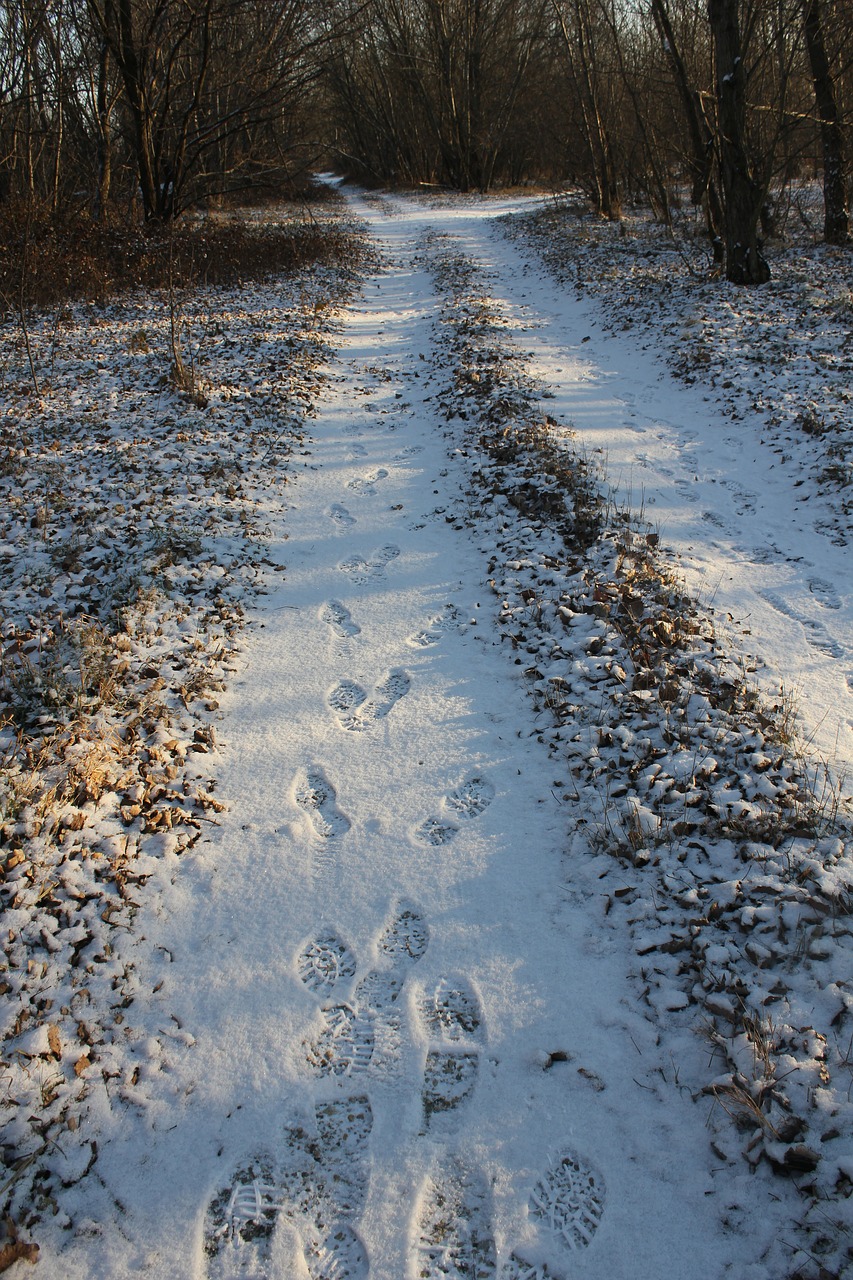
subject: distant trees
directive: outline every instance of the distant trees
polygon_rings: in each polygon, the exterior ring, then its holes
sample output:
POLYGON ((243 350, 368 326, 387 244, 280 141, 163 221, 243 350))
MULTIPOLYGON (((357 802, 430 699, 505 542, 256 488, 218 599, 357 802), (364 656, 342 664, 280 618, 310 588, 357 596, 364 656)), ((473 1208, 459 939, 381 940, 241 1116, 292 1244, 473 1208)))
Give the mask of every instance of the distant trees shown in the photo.
POLYGON ((823 178, 825 239, 834 245, 850 243, 850 129, 853 118, 853 10, 849 0, 411 0, 0 0, 0 207, 23 201, 54 213, 85 204, 98 215, 117 202, 138 203, 147 222, 166 222, 190 203, 279 178, 323 155, 364 178, 385 182, 435 183, 465 191, 531 179, 581 186, 600 215, 618 220, 627 202, 646 198, 663 220, 685 198, 702 210, 710 250, 732 280, 755 285, 768 277, 761 239, 773 230, 773 195, 798 174, 823 178))
POLYGON ((338 34, 326 65, 326 78, 339 149, 357 170, 384 180, 438 182, 461 190, 484 189, 506 176, 508 133, 516 117, 520 93, 543 32, 544 0, 368 0, 354 12, 351 4, 337 6, 338 34))

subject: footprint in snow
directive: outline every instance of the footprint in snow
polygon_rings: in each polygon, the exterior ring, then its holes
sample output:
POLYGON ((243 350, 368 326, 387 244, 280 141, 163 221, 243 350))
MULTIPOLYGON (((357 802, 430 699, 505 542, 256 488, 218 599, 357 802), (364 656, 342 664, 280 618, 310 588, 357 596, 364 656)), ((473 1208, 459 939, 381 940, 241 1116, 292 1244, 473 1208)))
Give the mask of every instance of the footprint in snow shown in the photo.
POLYGON ((336 1005, 322 1011, 323 1024, 321 1030, 313 1040, 305 1043, 306 1059, 313 1072, 321 1077, 338 1077, 355 1075, 367 1070, 373 1055, 375 1037, 372 1017, 349 1005, 336 1005))
POLYGON ((440 1280, 447 1277, 475 1277, 479 1280, 488 1280, 496 1274, 496 1255, 490 1220, 490 1196, 484 1179, 455 1160, 448 1160, 428 1177, 421 1192, 415 1222, 413 1245, 414 1264, 413 1273, 424 1280, 440 1280))
POLYGON ((303 983, 318 996, 328 996, 338 984, 353 977, 356 971, 356 960, 350 949, 334 931, 328 930, 320 933, 303 946, 297 960, 297 970, 303 983))
MULTIPOLYGON (((466 820, 477 818, 487 809, 495 795, 495 790, 491 783, 480 775, 471 775, 443 799, 443 805, 454 817, 466 820)), ((417 827, 414 833, 416 838, 422 842, 437 847, 450 843, 458 834, 460 829, 454 821, 448 821, 440 817, 430 816, 417 827)))
POLYGON ((482 1037, 482 1010, 476 993, 466 979, 451 981, 444 978, 432 992, 423 995, 417 1003, 423 1025, 433 1041, 444 1041, 429 1048, 426 1056, 422 1092, 423 1132, 447 1127, 447 1118, 457 1111, 473 1094, 479 1074, 479 1041, 482 1037))
POLYGON ((404 976, 398 973, 378 970, 372 970, 359 982, 354 995, 354 1001, 357 1007, 369 1010, 378 1017, 387 1019, 393 1012, 403 986, 404 976))
POLYGON ((396 463, 401 463, 407 461, 423 452, 423 446, 412 445, 404 448, 394 455, 393 460, 396 463))
POLYGON ((841 605, 840 598, 833 585, 821 579, 816 578, 809 581, 809 590, 823 607, 833 610, 838 610, 841 605))
POLYGON ((350 611, 338 601, 332 600, 323 606, 320 614, 321 620, 328 624, 336 636, 341 639, 347 639, 359 634, 361 629, 352 619, 350 611))
POLYGON ((391 671, 375 688, 369 701, 365 690, 354 681, 344 680, 328 695, 328 704, 336 715, 342 728, 354 732, 364 732, 379 720, 387 716, 394 706, 408 691, 411 685, 411 678, 402 668, 391 671))
POLYGON ((316 834, 323 839, 333 838, 341 835, 348 831, 351 825, 348 819, 338 808, 336 802, 336 793, 320 766, 314 765, 306 770, 303 776, 297 778, 294 794, 295 803, 306 814, 312 825, 316 834))
POLYGON ((457 1043, 480 1037, 483 1022, 481 1006, 477 994, 465 978, 452 981, 443 978, 432 992, 423 994, 418 1002, 420 1015, 426 1029, 432 1038, 442 1038, 457 1043))
POLYGON ((755 564, 760 564, 764 565, 782 562, 786 559, 785 555, 779 549, 772 545, 767 546, 750 548, 744 551, 746 558, 755 564))
MULTIPOLYGON (((370 972, 358 983, 351 1002, 323 1006, 321 1030, 305 1047, 308 1064, 316 1074, 325 1077, 349 1076, 367 1070, 372 1061, 376 1042, 377 1021, 391 1029, 399 1024, 394 1007, 401 991, 409 968, 421 959, 428 945, 429 931, 422 914, 410 903, 400 902, 376 942, 381 967, 370 972)), ((334 931, 325 931, 303 946, 297 959, 297 969, 304 983, 320 997, 332 994, 340 982, 353 976, 356 969, 355 959, 347 946, 334 931)), ((464 998, 460 987, 453 998, 458 1002, 464 998)), ((466 1016, 460 1004, 461 1016, 466 1016)))
POLYGON ((697 501, 697 495, 694 488, 695 481, 692 482, 685 479, 677 479, 674 486, 680 491, 682 496, 688 501, 693 502, 697 501))
POLYGON ((422 917, 413 907, 402 905, 382 933, 377 944, 377 966, 365 975, 357 985, 353 998, 355 1006, 373 1017, 376 1041, 371 1071, 375 1078, 389 1078, 397 1073, 402 1049, 404 1003, 399 1000, 410 969, 422 956, 428 943, 428 930, 422 917))
POLYGON ((415 648, 423 648, 432 646, 439 643, 443 635, 461 625, 461 613, 454 605, 447 605, 442 612, 438 614, 430 621, 425 629, 408 637, 407 643, 415 648))
POLYGON ((203 1271, 208 1280, 234 1280, 248 1276, 266 1276, 271 1270, 273 1235, 283 1197, 272 1156, 261 1154, 251 1158, 236 1171, 229 1183, 214 1194, 208 1206, 204 1221, 202 1242, 206 1265, 203 1271))
POLYGON ((541 1222, 566 1249, 573 1252, 588 1247, 598 1228, 603 1214, 605 1202, 605 1189, 602 1177, 573 1152, 563 1152, 536 1185, 530 1198, 529 1209, 531 1217, 541 1222))
MULTIPOLYGON (((736 500, 736 511, 738 515, 755 514, 757 497, 735 481, 725 479, 721 481, 722 485, 728 488, 736 500)), ((733 442, 736 446, 738 442, 733 442)))
POLYGON ((560 1280, 549 1268, 546 1263, 526 1263, 518 1254, 513 1253, 502 1270, 500 1280, 560 1280))
POLYGON ((332 521, 338 526, 342 528, 349 528, 355 524, 356 520, 342 503, 333 503, 329 509, 328 514, 332 521))
POLYGON ((821 624, 801 614, 774 592, 759 590, 758 595, 774 608, 777 612, 790 619, 799 623, 804 629, 808 643, 814 648, 834 658, 844 657, 845 649, 827 633, 821 624))
POLYGON ((339 563, 339 568, 350 576, 355 583, 365 583, 382 576, 387 565, 400 555, 400 549, 392 544, 388 544, 373 552, 369 560, 357 555, 339 563))
POLYGON ((344 1221, 321 1229, 311 1228, 302 1233, 304 1257, 310 1280, 367 1280, 369 1272, 369 1263, 363 1244, 354 1230, 344 1221))
POLYGON ((422 1091, 423 1125, 422 1132, 448 1129, 448 1117, 459 1110, 473 1094, 479 1074, 479 1056, 473 1053, 430 1049, 426 1056, 422 1091))
POLYGON ((203 1236, 207 1280, 246 1280, 281 1273, 274 1256, 277 1226, 284 1225, 291 1240, 295 1230, 301 1244, 303 1261, 311 1280, 366 1280, 369 1265, 364 1247, 349 1221, 363 1209, 367 1193, 366 1150, 374 1119, 368 1098, 337 1098, 317 1105, 313 1124, 286 1126, 275 1157, 264 1154, 254 1157, 237 1170, 229 1185, 214 1195, 206 1213, 203 1236))
POLYGON ((395 969, 404 969, 418 962, 426 952, 429 940, 429 930, 423 915, 414 905, 406 901, 401 901, 392 917, 380 935, 377 945, 380 955, 388 959, 395 969))
POLYGON ((450 843, 455 838, 459 831, 458 827, 439 818, 432 816, 424 820, 415 830, 414 835, 421 842, 437 848, 450 843))
POLYGON ((464 818, 475 818, 484 812, 494 798, 495 790, 491 783, 481 775, 473 775, 466 779, 445 798, 445 806, 458 816, 464 818))
POLYGON ((321 1228, 330 1222, 354 1219, 363 1209, 367 1194, 368 1180, 366 1165, 369 1140, 373 1125, 373 1114, 369 1099, 366 1095, 344 1096, 334 1097, 315 1106, 313 1120, 285 1125, 280 1146, 280 1179, 283 1191, 283 1211, 303 1227, 321 1228))
POLYGON ((387 477, 389 473, 386 468, 378 468, 364 476, 355 478, 347 483, 347 488, 355 494, 360 496, 371 495, 375 493, 377 483, 387 477))

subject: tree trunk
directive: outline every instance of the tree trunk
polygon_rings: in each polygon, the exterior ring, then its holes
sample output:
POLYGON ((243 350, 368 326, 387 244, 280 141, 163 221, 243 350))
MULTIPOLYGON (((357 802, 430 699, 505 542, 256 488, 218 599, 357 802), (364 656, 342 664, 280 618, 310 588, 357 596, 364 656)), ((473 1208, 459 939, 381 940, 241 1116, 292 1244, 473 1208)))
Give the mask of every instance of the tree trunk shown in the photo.
POLYGON ((148 106, 135 43, 132 0, 118 0, 119 39, 121 54, 119 65, 134 129, 134 142, 145 221, 155 220, 159 217, 160 209, 157 168, 154 156, 153 133, 153 124, 148 106))
POLYGON ((557 0, 550 0, 557 19, 570 68, 578 88, 587 146, 596 189, 597 212, 612 221, 620 221, 622 216, 621 196, 610 136, 602 114, 594 63, 594 42, 591 37, 586 0, 574 0, 575 31, 570 31, 566 18, 557 0))
POLYGON ((665 0, 652 0, 652 13, 672 69, 687 122, 690 141, 690 154, 688 158, 688 168, 691 178, 691 194, 694 205, 703 204, 707 228, 715 262, 724 261, 723 216, 718 190, 713 177, 713 132, 709 125, 698 91, 691 84, 687 69, 673 30, 665 0))
POLYGON ((846 245, 849 235, 849 216, 846 198, 846 170, 843 138, 833 80, 825 45, 823 16, 819 0, 804 0, 803 7, 805 35, 819 118, 823 157, 824 217, 824 237, 827 244, 846 245))
POLYGON ((109 46, 105 37, 101 43, 98 73, 96 108, 98 128, 98 182, 96 204, 96 215, 99 220, 104 217, 110 192, 111 178, 111 144, 109 86, 109 46))
POLYGON ((746 144, 746 78, 738 17, 738 0, 708 0, 708 12, 716 56, 716 87, 719 127, 720 162, 724 202, 725 256, 726 279, 745 286, 761 284, 770 280, 770 268, 761 251, 758 232, 762 196, 752 175, 746 144))

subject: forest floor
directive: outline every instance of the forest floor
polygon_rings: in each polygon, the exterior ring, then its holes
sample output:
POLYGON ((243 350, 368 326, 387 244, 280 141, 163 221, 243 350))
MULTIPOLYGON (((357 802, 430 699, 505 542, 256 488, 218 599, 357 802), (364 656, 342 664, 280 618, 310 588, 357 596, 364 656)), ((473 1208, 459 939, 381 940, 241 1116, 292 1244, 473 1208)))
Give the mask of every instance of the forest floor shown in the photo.
POLYGON ((534 198, 434 198, 348 193, 350 260, 253 285, 200 287, 176 300, 149 293, 34 319, 28 338, 4 325, 0 531, 0 853, 3 865, 4 1263, 54 1276, 398 1280, 405 1277, 811 1280, 853 1275, 853 1005, 849 767, 853 757, 849 440, 853 267, 844 255, 810 247, 780 255, 771 287, 749 294, 707 279, 676 243, 631 221, 620 232, 534 198), (184 370, 174 369, 173 316, 184 370))

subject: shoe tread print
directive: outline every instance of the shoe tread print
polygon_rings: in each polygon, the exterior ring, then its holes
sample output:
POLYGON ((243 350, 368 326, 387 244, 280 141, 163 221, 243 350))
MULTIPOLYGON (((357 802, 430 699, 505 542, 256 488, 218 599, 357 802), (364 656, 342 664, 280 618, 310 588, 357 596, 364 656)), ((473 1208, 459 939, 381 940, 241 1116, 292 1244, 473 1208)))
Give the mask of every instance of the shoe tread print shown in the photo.
POLYGON ((236 1173, 232 1183, 215 1194, 208 1207, 203 1230, 203 1248, 207 1260, 206 1275, 209 1280, 239 1280, 267 1276, 272 1235, 283 1194, 274 1176, 272 1159, 262 1156, 253 1159, 236 1173))
POLYGON ((321 610, 321 619, 330 626, 339 639, 346 640, 358 635, 361 629, 352 619, 350 611, 339 601, 331 600, 321 610))
MULTIPOLYGON (((300 1199, 296 1207, 315 1226, 321 1225, 330 1217, 344 1220, 354 1218, 363 1208, 367 1196, 368 1178, 364 1167, 368 1141, 373 1125, 372 1107, 366 1095, 350 1097, 336 1097, 315 1107, 316 1137, 303 1141, 303 1148, 311 1157, 312 1165, 301 1185, 308 1194, 300 1199)), ((294 1153, 298 1161, 298 1146, 294 1153)))
POLYGON ((475 818, 482 814, 492 801, 495 793, 493 785, 485 778, 480 775, 473 775, 465 780, 453 791, 447 796, 445 803, 454 813, 464 818, 475 818))
POLYGON ((472 986, 464 978, 446 979, 440 981, 435 990, 421 999, 420 1004, 421 1015, 426 1028, 432 1037, 441 1037, 454 1042, 464 1041, 478 1036, 482 1025, 482 1012, 478 997, 472 986))
POLYGON ((342 1004, 323 1010, 323 1016, 325 1025, 317 1037, 305 1046, 308 1064, 321 1076, 347 1076, 363 1072, 369 1067, 374 1048, 374 1031, 371 1018, 348 1005, 342 1004))
POLYGON ((430 816, 421 823, 415 831, 416 838, 425 843, 435 847, 440 847, 450 843, 458 833, 459 828, 454 825, 434 816, 430 816))
POLYGON ((355 680, 343 679, 328 695, 328 704, 338 718, 342 728, 351 732, 363 732, 388 715, 395 705, 411 688, 411 677, 402 669, 394 669, 376 686, 369 700, 366 691, 355 680))
POLYGON ((367 1254, 360 1239, 348 1221, 363 1209, 367 1193, 368 1181, 364 1165, 368 1142, 373 1126, 373 1113, 369 1099, 365 1094, 349 1097, 334 1097, 315 1106, 316 1137, 308 1146, 316 1161, 313 1202, 306 1206, 299 1228, 303 1246, 303 1255, 311 1280, 366 1280, 369 1269, 367 1254))
POLYGON ((513 1253, 501 1271, 500 1280, 563 1280, 554 1274, 545 1263, 531 1264, 522 1260, 517 1254, 513 1253))
POLYGON ((340 570, 348 574, 354 582, 363 584, 382 576, 387 566, 400 555, 400 548, 392 544, 388 544, 374 550, 369 561, 357 554, 339 563, 340 570))
POLYGON ((589 1245, 599 1225, 604 1210, 605 1190, 603 1178, 579 1157, 570 1152, 564 1152, 541 1178, 534 1189, 530 1199, 529 1209, 532 1216, 547 1225, 571 1251, 577 1251, 589 1245))
POLYGON ((367 1280, 369 1265, 365 1249, 358 1235, 348 1223, 339 1220, 322 1229, 308 1228, 303 1233, 304 1258, 311 1280, 367 1280))
POLYGON ((337 807, 335 790, 319 765, 313 765, 305 770, 304 774, 297 779, 294 796, 297 805, 307 816, 316 834, 323 840, 330 839, 345 833, 350 829, 350 821, 337 807))
POLYGON ((415 633, 408 638, 408 643, 415 648, 425 648, 438 644, 443 634, 460 625, 461 614, 457 607, 449 604, 445 606, 444 611, 433 618, 425 629, 415 633))
POLYGON ((339 983, 353 977, 356 971, 356 962, 353 953, 335 932, 328 930, 319 934, 302 948, 297 961, 297 970, 302 981, 311 991, 320 996, 329 995, 339 983))
POLYGON ((490 1280, 496 1273, 495 1247, 491 1232, 488 1204, 489 1197, 482 1179, 451 1160, 426 1180, 416 1227, 415 1252, 415 1274, 422 1280, 490 1280))
POLYGON ((328 702, 333 711, 340 715, 346 715, 355 712, 365 701, 367 696, 365 690, 356 682, 345 678, 329 693, 328 702))
POLYGON ((425 1130, 439 1127, 447 1113, 456 1112, 473 1093, 479 1075, 479 1055, 475 1053, 438 1050, 433 1049, 428 1051, 425 1061, 422 1100, 425 1130))
POLYGON ((400 902, 395 914, 381 935, 378 944, 379 953, 390 959, 393 965, 407 967, 421 959, 427 948, 429 937, 429 929, 421 913, 410 903, 400 902))
POLYGON ((378 1015, 387 1015, 397 1001, 403 985, 403 977, 393 972, 375 970, 370 972, 361 980, 356 989, 354 998, 358 1007, 370 1009, 378 1015))
POLYGON ((349 1163, 362 1157, 373 1125, 373 1115, 369 1099, 365 1094, 349 1098, 336 1098, 318 1104, 315 1110, 319 1143, 318 1160, 327 1164, 349 1163))

